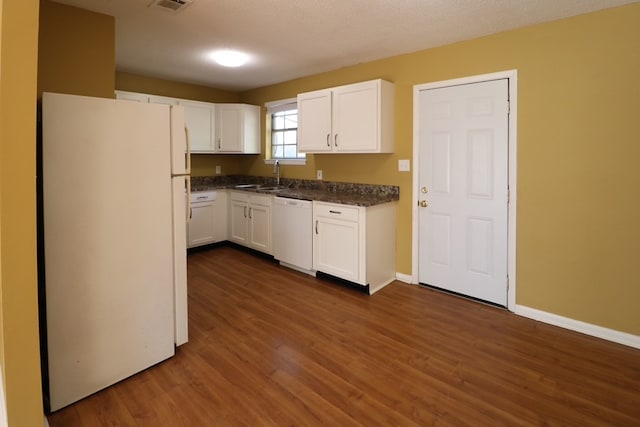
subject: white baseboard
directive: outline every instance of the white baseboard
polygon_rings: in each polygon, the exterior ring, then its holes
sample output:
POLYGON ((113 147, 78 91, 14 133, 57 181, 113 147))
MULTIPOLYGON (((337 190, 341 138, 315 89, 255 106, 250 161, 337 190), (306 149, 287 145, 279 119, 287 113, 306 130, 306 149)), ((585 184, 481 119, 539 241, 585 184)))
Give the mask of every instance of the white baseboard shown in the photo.
POLYGON ((396 279, 403 282, 410 284, 414 283, 413 282, 413 279, 411 275, 407 275, 402 273, 398 273, 397 271, 396 275, 396 279))
POLYGON ((640 349, 640 336, 627 333, 595 325, 569 318, 520 305, 515 305, 515 314, 567 329, 628 346, 640 349))
MULTIPOLYGON (((556 326, 571 330, 620 344, 635 348, 640 349, 640 336, 627 333, 584 322, 525 306, 516 304, 514 312, 515 314, 556 326)), ((397 272, 396 279, 409 284, 414 284, 412 276, 397 272)))

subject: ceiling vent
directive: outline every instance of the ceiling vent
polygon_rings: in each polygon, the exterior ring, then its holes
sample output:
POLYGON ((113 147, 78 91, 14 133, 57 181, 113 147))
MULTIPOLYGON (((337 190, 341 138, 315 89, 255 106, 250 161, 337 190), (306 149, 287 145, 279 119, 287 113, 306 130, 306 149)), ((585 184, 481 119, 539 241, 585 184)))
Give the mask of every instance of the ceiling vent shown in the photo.
POLYGON ((176 13, 183 10, 191 4, 193 0, 153 0, 149 7, 154 7, 162 9, 171 12, 176 13))

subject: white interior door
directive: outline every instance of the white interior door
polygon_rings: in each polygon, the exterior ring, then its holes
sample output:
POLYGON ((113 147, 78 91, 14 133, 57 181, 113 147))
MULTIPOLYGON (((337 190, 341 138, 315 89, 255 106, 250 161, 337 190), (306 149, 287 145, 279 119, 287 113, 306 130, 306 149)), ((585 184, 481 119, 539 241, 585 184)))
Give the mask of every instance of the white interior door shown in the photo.
POLYGON ((508 135, 509 127, 508 78, 490 81, 419 91, 418 119, 419 123, 419 206, 418 210, 419 244, 419 282, 504 306, 507 302, 508 177, 508 135))

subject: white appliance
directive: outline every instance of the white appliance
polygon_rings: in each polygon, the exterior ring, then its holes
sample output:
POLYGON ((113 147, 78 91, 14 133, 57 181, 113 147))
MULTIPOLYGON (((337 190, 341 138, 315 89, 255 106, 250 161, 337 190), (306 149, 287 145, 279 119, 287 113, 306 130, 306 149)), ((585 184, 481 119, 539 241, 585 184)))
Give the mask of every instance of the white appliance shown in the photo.
POLYGON ((273 203, 273 250, 274 258, 279 260, 281 264, 309 274, 314 274, 312 270, 313 266, 312 249, 313 245, 312 222, 312 202, 308 201, 281 197, 275 197, 273 203))
POLYGON ((44 93, 42 99, 42 208, 45 270, 44 285, 46 317, 48 404, 52 412, 173 356, 176 346, 187 342, 186 230, 185 191, 189 191, 190 157, 182 107, 49 93, 44 93))

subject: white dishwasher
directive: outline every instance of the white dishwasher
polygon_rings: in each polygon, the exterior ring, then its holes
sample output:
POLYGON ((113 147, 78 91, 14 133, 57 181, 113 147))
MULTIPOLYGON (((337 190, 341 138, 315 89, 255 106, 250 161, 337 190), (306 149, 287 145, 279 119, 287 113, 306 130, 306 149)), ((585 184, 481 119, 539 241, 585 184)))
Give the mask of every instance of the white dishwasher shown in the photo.
POLYGON ((312 275, 313 264, 312 251, 313 244, 312 223, 312 201, 274 197, 273 208, 273 234, 272 238, 274 258, 280 261, 282 265, 291 267, 312 275))

